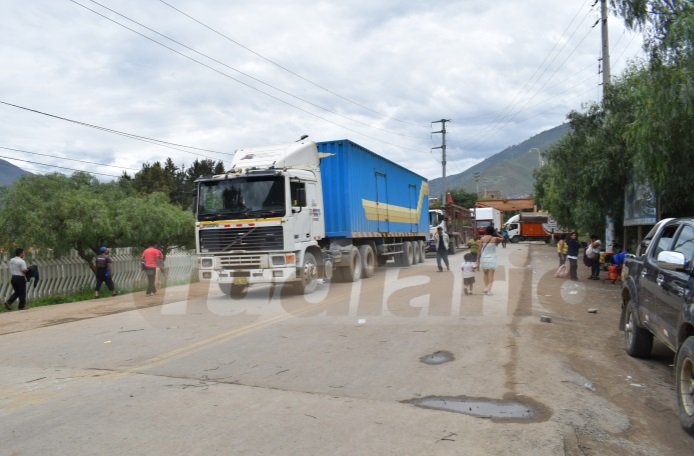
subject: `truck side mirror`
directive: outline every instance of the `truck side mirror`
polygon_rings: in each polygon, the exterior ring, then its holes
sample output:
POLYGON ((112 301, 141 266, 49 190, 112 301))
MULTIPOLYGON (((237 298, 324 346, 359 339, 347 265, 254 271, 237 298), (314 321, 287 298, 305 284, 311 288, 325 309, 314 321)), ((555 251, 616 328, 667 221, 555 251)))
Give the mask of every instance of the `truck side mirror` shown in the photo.
POLYGON ((657 261, 658 267, 668 270, 680 270, 684 269, 686 262, 685 255, 679 252, 669 251, 661 251, 657 256, 657 261))
POLYGON ((197 208, 198 190, 196 186, 192 191, 191 194, 192 201, 191 202, 191 210, 194 214, 195 213, 197 212, 197 208))

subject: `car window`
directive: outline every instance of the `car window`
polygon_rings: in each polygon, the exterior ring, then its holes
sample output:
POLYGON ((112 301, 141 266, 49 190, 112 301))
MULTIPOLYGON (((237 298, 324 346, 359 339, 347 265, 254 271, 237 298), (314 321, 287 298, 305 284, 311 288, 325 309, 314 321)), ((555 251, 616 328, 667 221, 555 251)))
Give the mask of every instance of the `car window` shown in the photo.
POLYGON ((687 268, 691 267, 694 256, 694 227, 687 225, 685 225, 679 234, 673 248, 673 250, 684 254, 686 262, 687 268))
POLYGON ((666 227, 663 232, 662 236, 658 239, 658 243, 656 247, 653 251, 653 259, 657 258, 658 254, 663 251, 670 250, 671 245, 676 232, 679 225, 674 224, 666 227))

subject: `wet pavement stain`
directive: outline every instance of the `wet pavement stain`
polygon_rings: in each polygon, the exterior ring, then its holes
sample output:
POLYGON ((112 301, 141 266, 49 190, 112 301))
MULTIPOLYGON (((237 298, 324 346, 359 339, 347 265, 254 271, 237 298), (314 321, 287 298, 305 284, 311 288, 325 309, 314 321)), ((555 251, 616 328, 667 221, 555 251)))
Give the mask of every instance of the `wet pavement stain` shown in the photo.
POLYGON ((551 415, 546 407, 529 398, 521 396, 514 396, 510 398, 508 394, 503 400, 462 396, 452 397, 431 396, 404 401, 419 407, 464 414, 480 418, 490 419, 494 421, 533 422, 545 421, 551 415))
POLYGON ((437 351, 432 354, 426 355, 421 357, 420 360, 423 363, 431 365, 435 365, 442 364, 448 362, 453 361, 455 358, 453 354, 447 351, 437 351))

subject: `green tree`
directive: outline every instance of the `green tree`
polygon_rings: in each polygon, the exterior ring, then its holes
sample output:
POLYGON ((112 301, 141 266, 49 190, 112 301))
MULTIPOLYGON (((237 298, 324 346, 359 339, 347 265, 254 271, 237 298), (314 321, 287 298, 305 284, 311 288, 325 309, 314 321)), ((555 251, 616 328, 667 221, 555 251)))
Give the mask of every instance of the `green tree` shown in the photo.
POLYGON ((475 193, 465 191, 463 187, 449 191, 453 199, 454 203, 460 206, 470 208, 474 207, 475 202, 478 200, 478 195, 475 193))

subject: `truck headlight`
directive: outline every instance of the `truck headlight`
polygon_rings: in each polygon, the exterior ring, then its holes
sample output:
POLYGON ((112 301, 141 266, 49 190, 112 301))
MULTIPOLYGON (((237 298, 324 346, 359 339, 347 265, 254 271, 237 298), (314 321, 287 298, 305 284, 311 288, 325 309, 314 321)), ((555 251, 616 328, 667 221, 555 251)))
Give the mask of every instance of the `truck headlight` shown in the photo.
POLYGON ((212 268, 214 263, 214 262, 213 258, 201 258, 200 261, 200 267, 203 268, 212 268))
POLYGON ((290 265, 294 265, 296 257, 292 252, 291 254, 280 255, 276 255, 271 257, 272 266, 276 267, 281 266, 290 265))

